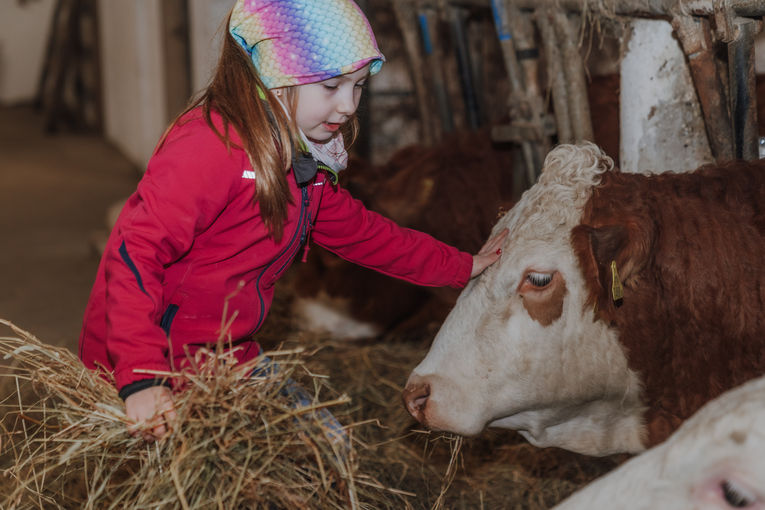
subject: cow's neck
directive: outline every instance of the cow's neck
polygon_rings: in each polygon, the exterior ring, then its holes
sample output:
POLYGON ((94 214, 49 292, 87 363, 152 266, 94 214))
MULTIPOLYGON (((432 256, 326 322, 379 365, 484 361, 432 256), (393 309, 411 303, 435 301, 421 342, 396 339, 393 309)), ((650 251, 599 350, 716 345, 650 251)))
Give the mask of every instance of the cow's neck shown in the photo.
POLYGON ((519 428, 516 423, 524 417, 520 415, 491 423, 491 427, 514 428, 532 444, 538 447, 555 446, 586 455, 603 456, 619 453, 637 453, 645 450, 645 438, 646 434, 642 414, 643 409, 635 394, 635 398, 624 400, 620 399, 598 400, 580 404, 565 410, 534 411, 535 416, 527 422, 536 422, 538 426, 531 428, 519 428), (566 414, 565 420, 561 418, 561 414, 566 414), (544 419, 543 414, 547 414, 549 419, 544 419))

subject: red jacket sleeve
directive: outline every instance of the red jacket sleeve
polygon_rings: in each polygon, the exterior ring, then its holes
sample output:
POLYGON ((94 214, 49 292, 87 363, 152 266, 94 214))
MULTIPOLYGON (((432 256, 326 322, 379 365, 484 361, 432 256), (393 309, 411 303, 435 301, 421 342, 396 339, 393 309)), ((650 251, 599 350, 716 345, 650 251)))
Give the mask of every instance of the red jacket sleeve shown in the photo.
POLYGON ((233 156, 210 129, 197 119, 175 129, 152 158, 136 192, 131 196, 116 225, 105 254, 107 329, 107 350, 114 363, 117 388, 153 375, 133 373, 135 368, 166 371, 170 369, 168 339, 159 324, 163 312, 163 276, 165 269, 188 252, 197 235, 211 225, 228 201, 234 180, 232 166, 242 171, 241 154, 233 156))
POLYGON ((314 224, 313 239, 317 244, 337 254, 348 261, 421 286, 448 286, 456 288, 464 287, 469 280, 473 262, 472 255, 445 244, 424 233, 399 226, 392 221, 364 207, 360 201, 355 199, 344 189, 338 186, 331 186, 327 183, 324 190, 320 209, 314 224))

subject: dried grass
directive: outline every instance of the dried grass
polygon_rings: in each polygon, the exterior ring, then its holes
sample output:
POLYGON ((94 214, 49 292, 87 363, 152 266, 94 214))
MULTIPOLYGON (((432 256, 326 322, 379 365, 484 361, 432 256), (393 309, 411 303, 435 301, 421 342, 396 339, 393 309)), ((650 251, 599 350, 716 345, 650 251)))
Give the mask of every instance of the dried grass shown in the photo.
POLYGON ((243 382, 232 365, 211 362, 209 375, 190 379, 190 393, 177 396, 183 426, 167 440, 150 447, 126 434, 123 406, 111 384, 85 370, 68 349, 45 346, 24 331, 16 330, 17 337, 0 339, 0 358, 12 353, 6 363, 19 365, 13 374, 0 378, 19 386, 0 411, 10 411, 3 423, 0 448, 5 454, 5 476, 0 478, 0 508, 185 508, 348 508, 435 510, 499 509, 538 510, 549 508, 575 490, 618 465, 627 457, 590 458, 556 449, 537 449, 511 431, 488 430, 475 439, 424 432, 405 410, 399 397, 408 374, 427 352, 427 343, 387 341, 339 342, 325 336, 301 333, 291 321, 289 292, 280 293, 258 339, 281 367, 272 381, 243 382), (348 456, 341 455, 312 411, 298 412, 279 390, 291 376, 311 391, 316 405, 327 406, 346 427, 352 439, 348 456))
POLYGON ((406 411, 401 402, 402 385, 413 368, 425 355, 429 346, 410 342, 364 343, 340 342, 303 333, 280 345, 286 348, 301 345, 313 351, 307 363, 312 370, 331 374, 333 383, 349 395, 353 403, 351 410, 353 419, 378 417, 382 426, 358 429, 356 439, 365 443, 365 449, 359 449, 360 468, 365 472, 374 473, 381 482, 417 496, 406 500, 407 508, 422 510, 452 509, 459 510, 497 509, 510 510, 541 510, 550 508, 580 487, 611 470, 628 457, 620 455, 602 458, 592 458, 553 448, 540 449, 529 444, 514 431, 491 429, 474 438, 461 438, 447 434, 424 431, 406 411))
POLYGON ((360 472, 353 438, 355 423, 345 427, 347 442, 323 422, 319 409, 337 409, 341 419, 350 399, 333 393, 323 378, 306 372, 298 351, 272 352, 261 376, 248 377, 255 364, 235 365, 227 356, 208 353, 196 374, 176 373, 169 375, 183 380, 189 388, 176 396, 180 426, 165 439, 152 445, 127 435, 125 410, 112 384, 88 370, 69 350, 48 346, 8 322, 0 320, 18 335, 0 338, 0 356, 15 361, 12 376, 17 386, 13 402, 6 400, 0 448, 8 465, 3 474, 10 486, 0 497, 0 508, 156 509, 171 508, 405 508, 404 495, 386 488, 373 477, 360 472), (286 389, 293 377, 312 383, 313 403, 297 407, 286 389), (36 395, 32 402, 24 402, 31 392, 23 390, 29 385, 36 395))

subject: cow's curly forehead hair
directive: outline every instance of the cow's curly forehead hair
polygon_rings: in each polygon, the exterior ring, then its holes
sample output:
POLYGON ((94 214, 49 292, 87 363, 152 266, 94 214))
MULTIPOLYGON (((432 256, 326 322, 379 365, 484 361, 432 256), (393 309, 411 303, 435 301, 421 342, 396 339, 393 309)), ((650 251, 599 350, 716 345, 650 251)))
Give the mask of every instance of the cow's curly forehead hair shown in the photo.
POLYGON ((550 151, 545 159, 543 171, 537 183, 525 193, 519 202, 497 225, 497 229, 508 227, 516 236, 522 231, 531 229, 538 234, 558 229, 562 225, 573 227, 579 222, 583 208, 590 196, 593 188, 599 184, 602 173, 615 169, 613 160, 591 142, 584 142, 578 145, 562 144, 550 151))
POLYGON ((574 188, 591 187, 598 182, 601 174, 614 168, 613 160, 608 156, 596 145, 590 142, 584 142, 578 145, 563 144, 556 147, 545 157, 544 168, 539 180, 540 184, 549 185, 556 183, 561 183, 574 188))

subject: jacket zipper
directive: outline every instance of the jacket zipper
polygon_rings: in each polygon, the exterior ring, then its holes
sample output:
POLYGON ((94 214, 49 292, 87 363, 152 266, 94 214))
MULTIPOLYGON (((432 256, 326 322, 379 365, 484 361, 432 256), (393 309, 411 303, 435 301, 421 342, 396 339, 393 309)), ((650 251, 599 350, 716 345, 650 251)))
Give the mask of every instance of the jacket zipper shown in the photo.
POLYGON ((281 274, 294 258, 297 254, 303 244, 306 240, 308 229, 307 227, 310 223, 309 201, 306 186, 301 189, 302 201, 300 219, 299 218, 300 224, 298 229, 300 233, 300 239, 295 250, 290 256, 286 258, 283 265, 278 270, 276 274, 281 274), (303 213, 305 210, 307 221, 303 221, 303 213))
MULTIPOLYGON (((258 331, 264 321, 265 305, 260 286, 260 282, 265 273, 288 252, 293 249, 294 242, 299 236, 301 240, 305 238, 305 223, 304 219, 308 204, 308 200, 306 188, 302 188, 301 208, 298 220, 298 227, 287 245, 261 272, 258 276, 255 283, 260 305, 260 312, 258 322, 253 330, 245 336, 249 336, 258 331)), ((283 265, 280 271, 287 265, 288 261, 293 258, 299 249, 300 242, 294 252, 283 265)))

